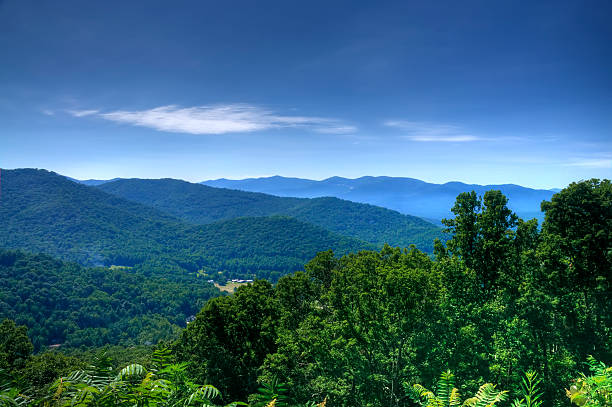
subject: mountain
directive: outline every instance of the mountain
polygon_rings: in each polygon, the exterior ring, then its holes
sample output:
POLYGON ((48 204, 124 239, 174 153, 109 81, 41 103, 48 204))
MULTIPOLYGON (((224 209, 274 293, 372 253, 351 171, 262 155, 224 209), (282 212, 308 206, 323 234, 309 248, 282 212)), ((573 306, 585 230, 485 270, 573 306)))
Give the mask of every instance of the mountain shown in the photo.
POLYGON ((25 249, 49 254, 86 265, 120 265, 125 266, 146 265, 144 272, 168 273, 174 270, 192 272, 203 270, 211 276, 249 276, 275 279, 282 274, 299 269, 318 252, 332 249, 341 254, 374 247, 366 242, 334 233, 318 226, 285 217, 240 218, 203 225, 189 224, 154 208, 111 195, 99 189, 73 182, 62 176, 45 170, 21 169, 2 171, 0 211, 0 247, 25 249))
POLYGON ((367 204, 353 202, 331 197, 309 199, 280 197, 265 194, 218 188, 171 179, 150 180, 140 179, 123 179, 98 185, 99 189, 117 196, 153 207, 190 223, 203 224, 241 217, 279 215, 293 217, 301 221, 313 224, 346 236, 351 236, 381 246, 385 243, 406 247, 413 243, 425 251, 432 252, 434 238, 444 238, 440 228, 420 218, 401 214, 399 212, 367 204))
POLYGON ((253 178, 241 180, 232 180, 222 179, 205 181, 201 184, 215 187, 228 188, 246 191, 267 193, 274 195, 310 198, 328 196, 385 207, 404 213, 438 221, 451 216, 450 209, 459 193, 473 190, 481 195, 488 190, 494 189, 499 190, 509 199, 509 207, 525 219, 534 218, 543 219, 543 215, 540 211, 540 203, 544 200, 549 200, 556 191, 532 189, 513 184, 493 185, 481 185, 452 182, 441 184, 428 183, 417 179, 396 177, 373 177, 369 176, 353 179, 334 177, 319 181, 276 176, 264 178, 253 178))

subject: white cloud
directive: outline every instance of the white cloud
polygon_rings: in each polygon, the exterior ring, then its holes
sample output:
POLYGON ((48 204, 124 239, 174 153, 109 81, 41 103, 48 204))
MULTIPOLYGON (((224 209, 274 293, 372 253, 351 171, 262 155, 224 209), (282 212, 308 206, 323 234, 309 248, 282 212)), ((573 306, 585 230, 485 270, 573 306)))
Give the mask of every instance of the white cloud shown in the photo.
POLYGON ((48 109, 43 109, 41 112, 45 115, 50 116, 52 116, 56 113, 52 110, 48 109))
POLYGON ((242 132, 251 132, 271 129, 288 128, 305 128, 316 132, 330 134, 343 134, 355 132, 358 128, 346 124, 336 119, 315 117, 282 115, 269 110, 246 104, 227 104, 225 105, 213 105, 182 108, 174 105, 162 106, 146 110, 134 111, 122 110, 104 113, 96 111, 69 111, 73 116, 80 117, 94 114, 106 120, 151 128, 161 131, 194 134, 220 134, 242 132))
POLYGON ((453 125, 397 120, 383 122, 385 126, 399 129, 406 133, 405 138, 418 142, 470 142, 482 140, 482 138, 469 134, 459 127, 453 125))
POLYGON ((577 159, 565 164, 565 166, 577 167, 592 168, 612 168, 612 158, 594 158, 590 159, 577 159))
POLYGON ((98 113, 100 111, 98 110, 67 110, 68 113, 76 117, 82 117, 94 115, 98 113))

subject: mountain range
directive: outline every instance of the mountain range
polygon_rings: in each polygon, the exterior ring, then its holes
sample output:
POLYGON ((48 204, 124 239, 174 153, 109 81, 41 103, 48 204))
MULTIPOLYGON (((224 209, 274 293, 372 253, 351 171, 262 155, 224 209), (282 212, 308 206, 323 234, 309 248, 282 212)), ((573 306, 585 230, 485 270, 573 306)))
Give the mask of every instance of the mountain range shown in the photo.
POLYGON ((223 277, 246 276, 275 279, 281 275, 299 269, 318 252, 333 249, 339 254, 374 248, 374 245, 353 237, 338 234, 316 225, 281 216, 242 217, 201 225, 186 222, 155 208, 112 195, 97 188, 75 183, 60 175, 45 170, 19 169, 2 171, 2 198, 0 202, 0 247, 45 253, 85 265, 106 265, 137 266, 147 273, 158 272, 162 274, 200 271, 213 277, 222 272, 223 277))
POLYGON ((487 185, 467 184, 459 182, 450 182, 443 184, 434 184, 411 178, 378 176, 380 177, 366 176, 354 179, 333 177, 319 181, 306 179, 275 176, 272 177, 252 178, 238 180, 220 179, 203 181, 202 184, 215 187, 228 188, 246 191, 259 192, 280 196, 302 197, 307 198, 330 196, 357 202, 366 203, 392 209, 402 213, 420 217, 436 222, 452 216, 450 209, 459 193, 473 190, 480 195, 491 189, 500 190, 509 200, 509 207, 524 219, 536 218, 542 221, 543 215, 540 210, 540 203, 544 200, 549 200, 557 190, 533 189, 513 184, 487 185))
POLYGON ((192 224, 205 224, 243 217, 286 216, 324 228, 335 233, 356 238, 380 247, 386 243, 395 246, 407 247, 411 244, 415 244, 424 251, 431 252, 433 248, 432 243, 435 238, 445 239, 439 228, 420 218, 403 214, 386 208, 329 197, 308 199, 281 197, 265 194, 218 188, 172 179, 149 180, 145 179, 123 179, 97 185, 100 190, 120 197, 152 207, 192 224))

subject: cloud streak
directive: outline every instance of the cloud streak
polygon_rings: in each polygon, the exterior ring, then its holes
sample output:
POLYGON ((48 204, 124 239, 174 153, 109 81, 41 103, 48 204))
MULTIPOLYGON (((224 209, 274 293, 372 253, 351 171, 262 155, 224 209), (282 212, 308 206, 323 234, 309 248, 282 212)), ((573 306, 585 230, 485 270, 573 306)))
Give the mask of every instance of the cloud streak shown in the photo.
POLYGON ((565 164, 565 166, 575 167, 590 168, 612 168, 612 158, 591 158, 589 159, 578 159, 571 162, 565 164))
POLYGON ((94 115, 100 112, 98 111, 100 110, 68 110, 67 112, 72 115, 76 117, 84 117, 94 115))
POLYGON ((189 107, 181 107, 174 105, 162 106, 146 110, 133 111, 123 110, 101 113, 96 110, 69 111, 74 117, 80 117, 93 115, 110 121, 155 129, 159 131, 204 135, 214 135, 230 133, 240 133, 276 129, 299 128, 325 134, 349 134, 357 131, 356 127, 345 123, 337 119, 316 117, 283 115, 267 109, 245 104, 228 104, 224 105, 212 105, 189 107))
POLYGON ((385 126, 401 130, 407 134, 403 137, 416 142, 470 142, 482 140, 482 138, 468 134, 459 127, 453 125, 397 120, 390 120, 383 123, 385 126))

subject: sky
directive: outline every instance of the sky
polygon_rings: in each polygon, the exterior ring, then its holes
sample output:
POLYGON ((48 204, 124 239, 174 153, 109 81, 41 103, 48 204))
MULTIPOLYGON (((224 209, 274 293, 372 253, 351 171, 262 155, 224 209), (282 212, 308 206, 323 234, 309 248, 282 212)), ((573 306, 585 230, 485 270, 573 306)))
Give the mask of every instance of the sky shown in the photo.
POLYGON ((536 188, 560 187, 585 178, 612 178, 612 29, 610 1, 316 1, 128 1, 0 0, 0 168, 43 168, 79 179, 107 179, 116 177, 177 178, 193 181, 278 175, 315 179, 377 175, 410 177, 438 183, 453 181, 483 184, 513 183, 536 188))

